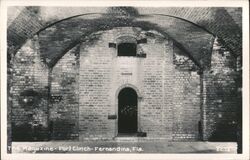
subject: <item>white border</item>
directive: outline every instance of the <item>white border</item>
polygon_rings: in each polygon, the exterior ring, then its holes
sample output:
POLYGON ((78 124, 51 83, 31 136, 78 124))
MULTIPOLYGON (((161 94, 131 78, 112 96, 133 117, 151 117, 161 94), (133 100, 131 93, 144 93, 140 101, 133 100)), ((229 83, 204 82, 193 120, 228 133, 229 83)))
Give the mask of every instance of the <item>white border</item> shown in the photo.
POLYGON ((3 4, 7 6, 30 6, 34 5, 39 6, 58 6, 56 7, 63 6, 67 7, 74 6, 80 7, 95 6, 101 7, 106 6, 131 6, 152 7, 209 7, 243 7, 243 6, 247 7, 249 1, 245 0, 187 0, 185 1, 181 0, 177 1, 171 0, 158 0, 154 1, 144 0, 136 0, 138 1, 132 0, 91 0, 71 0, 70 4, 68 0, 2 0, 2 4, 3 4))
POLYGON ((1 11, 0 15, 1 23, 0 29, 1 49, 1 119, 1 159, 5 160, 14 159, 34 159, 38 160, 43 159, 54 159, 52 160, 61 159, 109 159, 157 159, 188 159, 197 160, 204 159, 210 160, 214 159, 218 160, 222 159, 226 159, 249 160, 249 31, 249 3, 247 0, 235 1, 237 0, 229 1, 218 0, 206 1, 191 0, 183 1, 142 1, 144 0, 136 1, 123 1, 119 0, 113 1, 106 0, 100 1, 89 1, 71 0, 70 2, 66 0, 58 0, 54 1, 44 0, 1 0, 1 11), (6 25, 7 27, 7 6, 33 6, 31 5, 40 6, 63 6, 67 7, 72 6, 82 7, 91 6, 119 6, 164 7, 243 7, 243 78, 243 154, 34 154, 36 155, 28 154, 7 154, 7 128, 7 97, 6 93, 7 89, 7 44, 6 25))

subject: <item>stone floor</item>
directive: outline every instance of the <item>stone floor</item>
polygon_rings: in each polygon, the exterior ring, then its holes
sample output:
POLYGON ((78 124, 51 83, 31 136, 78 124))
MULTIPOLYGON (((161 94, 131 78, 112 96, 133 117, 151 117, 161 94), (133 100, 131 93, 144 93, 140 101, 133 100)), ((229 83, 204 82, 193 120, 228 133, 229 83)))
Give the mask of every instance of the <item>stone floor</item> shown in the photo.
POLYGON ((112 141, 86 141, 82 142, 74 141, 61 141, 39 142, 12 142, 12 153, 228 153, 232 154, 233 153, 237 153, 237 144, 234 142, 169 142, 161 140, 161 141, 142 142, 112 141))

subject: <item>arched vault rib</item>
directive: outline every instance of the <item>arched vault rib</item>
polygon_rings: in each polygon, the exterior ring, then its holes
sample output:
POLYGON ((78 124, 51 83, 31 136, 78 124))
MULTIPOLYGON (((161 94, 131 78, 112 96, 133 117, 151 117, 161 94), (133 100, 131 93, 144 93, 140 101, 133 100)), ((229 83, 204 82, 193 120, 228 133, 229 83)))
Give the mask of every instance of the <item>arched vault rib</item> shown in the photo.
MULTIPOLYGON (((90 14, 78 15, 71 17, 55 22, 40 30, 37 34, 41 37, 45 37, 45 39, 41 38, 40 37, 41 41, 45 41, 46 46, 42 47, 41 50, 42 56, 48 59, 48 65, 52 68, 60 58, 69 50, 73 47, 79 43, 84 41, 84 37, 85 37, 92 33, 102 30, 107 30, 111 29, 115 27, 129 27, 127 26, 135 27, 139 27, 145 30, 156 30, 160 32, 164 35, 171 38, 177 46, 193 60, 196 65, 201 68, 207 68, 204 66, 209 66, 209 62, 205 62, 201 58, 210 60, 210 54, 209 54, 213 39, 213 35, 209 33, 202 27, 198 25, 194 25, 192 22, 171 16, 167 15, 163 16, 163 21, 167 23, 163 24, 158 23, 155 19, 159 20, 159 16, 163 15, 142 15, 138 17, 129 18, 125 17, 114 17, 107 14, 100 18, 89 20, 82 20, 82 23, 79 22, 79 26, 83 27, 85 30, 82 35, 79 27, 78 29, 77 26, 71 26, 72 33, 70 35, 78 35, 75 37, 67 37, 68 35, 62 34, 56 41, 53 35, 53 40, 49 39, 46 35, 46 29, 52 27, 56 27, 60 28, 61 23, 65 26, 69 23, 74 23, 77 21, 77 17, 80 17, 88 15, 99 15, 96 13, 90 14), (69 40, 68 44, 62 43, 62 49, 55 52, 60 54, 56 55, 51 55, 55 53, 54 49, 52 54, 50 52, 48 44, 53 43, 53 41, 59 42, 62 37, 72 40, 69 40), (171 25, 182 25, 185 27, 179 28, 171 27, 171 25), (192 41, 188 38, 189 35, 196 36, 192 41), (203 44, 200 43, 204 34, 207 39, 203 40, 203 44), (169 21, 174 22, 169 25, 169 21), (200 50, 205 48, 208 50, 200 50), (77 30, 80 31, 76 34, 77 30), (205 47, 204 45, 210 45, 205 47), (198 55, 202 53, 204 55, 198 55), (200 45, 197 43, 199 41, 200 45), (187 32, 190 31, 190 33, 187 32)), ((55 47, 52 45, 53 48, 55 47)))
MULTIPOLYGON (((160 9, 155 11, 151 11, 150 8, 146 10, 145 9, 137 8, 141 15, 131 15, 137 17, 142 17, 142 15, 147 15, 144 13, 156 13, 153 15, 163 16, 174 17, 193 24, 204 29, 209 33, 218 36, 224 44, 231 52, 237 56, 242 54, 242 35, 241 28, 240 23, 242 10, 240 7, 236 8, 231 8, 233 11, 233 13, 237 11, 237 16, 232 17, 232 10, 229 14, 227 8, 220 7, 218 8, 205 7, 199 8, 188 8, 178 7, 172 8, 168 8, 160 9)), ((39 14, 41 9, 49 9, 45 7, 25 7, 18 16, 13 19, 8 26, 8 57, 13 54, 14 55, 25 42, 28 39, 39 33, 45 29, 63 21, 79 17, 86 15, 95 14, 95 13, 87 13, 71 16, 62 19, 56 22, 53 22, 48 25, 48 21, 45 17, 44 22, 43 21, 42 14, 39 14), (29 27, 29 30, 24 29, 29 27)), ((96 13, 104 15, 106 13, 96 13)), ((84 12, 84 9, 80 11, 84 12)), ((72 13, 68 15, 73 15, 72 13)))

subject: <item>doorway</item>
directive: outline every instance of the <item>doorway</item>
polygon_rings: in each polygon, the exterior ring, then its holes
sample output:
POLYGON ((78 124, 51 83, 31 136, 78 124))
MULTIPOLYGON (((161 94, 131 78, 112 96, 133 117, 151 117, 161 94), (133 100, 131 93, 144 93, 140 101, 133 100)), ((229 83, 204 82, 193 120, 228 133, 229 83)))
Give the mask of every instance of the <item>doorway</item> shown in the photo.
POLYGON ((118 96, 118 134, 122 135, 123 134, 133 134, 137 133, 138 122, 137 117, 138 119, 138 109, 137 111, 138 105, 137 106, 138 102, 137 100, 138 98, 136 91, 134 89, 130 88, 125 88, 121 90, 118 96))

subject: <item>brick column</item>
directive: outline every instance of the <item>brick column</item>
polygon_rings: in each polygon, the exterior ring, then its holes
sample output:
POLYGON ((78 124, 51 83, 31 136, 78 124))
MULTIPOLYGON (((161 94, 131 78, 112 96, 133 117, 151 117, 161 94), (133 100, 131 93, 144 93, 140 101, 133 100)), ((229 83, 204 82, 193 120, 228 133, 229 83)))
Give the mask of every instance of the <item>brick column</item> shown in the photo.
POLYGON ((207 101, 206 94, 206 83, 205 78, 204 71, 199 71, 200 79, 200 83, 201 87, 200 87, 201 109, 201 127, 200 125, 201 129, 200 128, 201 132, 201 140, 206 141, 208 140, 208 136, 206 135, 209 135, 205 133, 207 133, 207 126, 206 128, 207 124, 206 111, 206 99, 207 101))

